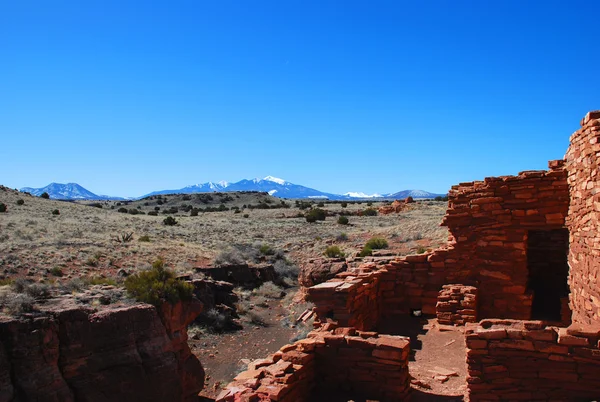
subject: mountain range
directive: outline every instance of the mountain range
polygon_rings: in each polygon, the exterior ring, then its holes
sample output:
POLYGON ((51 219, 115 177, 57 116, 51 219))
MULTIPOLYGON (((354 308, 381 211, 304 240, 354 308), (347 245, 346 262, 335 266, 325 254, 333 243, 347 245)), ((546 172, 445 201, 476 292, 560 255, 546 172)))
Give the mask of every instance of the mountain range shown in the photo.
MULTIPOLYGON (((394 193, 382 194, 367 194, 360 192, 348 192, 344 194, 327 193, 280 179, 272 176, 268 176, 262 179, 245 179, 235 183, 229 183, 224 181, 216 182, 210 182, 187 186, 180 189, 154 191, 138 198, 140 199, 155 195, 186 193, 226 192, 245 191, 257 191, 266 192, 276 197, 297 199, 308 198, 338 200, 367 199, 401 199, 411 196, 416 199, 421 198, 433 198, 437 196, 442 196, 446 194, 437 194, 421 190, 405 190, 394 193)), ((36 188, 24 187, 19 190, 38 196, 46 191, 53 199, 76 200, 101 200, 105 199, 118 200, 124 200, 125 198, 95 194, 75 183, 62 184, 58 183, 52 183, 42 188, 36 188)))

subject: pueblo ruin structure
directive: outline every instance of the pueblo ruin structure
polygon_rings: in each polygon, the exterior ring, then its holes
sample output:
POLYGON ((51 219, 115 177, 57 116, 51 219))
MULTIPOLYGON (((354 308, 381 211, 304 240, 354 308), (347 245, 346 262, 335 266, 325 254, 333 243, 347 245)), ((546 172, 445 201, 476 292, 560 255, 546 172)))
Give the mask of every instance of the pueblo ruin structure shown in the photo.
POLYGON ((248 371, 241 373, 219 397, 217 401, 309 401, 331 392, 341 392, 356 397, 386 401, 403 401, 411 393, 407 367, 409 342, 405 337, 380 334, 384 324, 404 315, 415 314, 437 315, 439 322, 465 326, 468 397, 470 401, 531 400, 589 400, 600 396, 600 232, 600 111, 588 113, 582 121, 580 129, 573 134, 564 160, 550 161, 548 171, 524 171, 515 176, 497 177, 453 186, 449 193, 448 210, 442 224, 450 229, 447 247, 423 254, 398 258, 383 266, 367 263, 308 289, 310 299, 315 303, 316 329, 305 339, 284 347, 268 358, 251 363, 248 371))

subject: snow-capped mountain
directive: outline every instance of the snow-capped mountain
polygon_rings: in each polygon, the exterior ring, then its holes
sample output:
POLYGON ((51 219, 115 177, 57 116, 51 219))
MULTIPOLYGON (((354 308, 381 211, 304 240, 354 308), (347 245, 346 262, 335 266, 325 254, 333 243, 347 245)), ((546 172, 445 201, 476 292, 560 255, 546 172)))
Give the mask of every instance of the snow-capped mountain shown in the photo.
POLYGON ((36 196, 39 196, 45 192, 49 194, 50 198, 62 200, 90 200, 113 199, 124 199, 119 197, 113 197, 101 195, 97 195, 84 188, 76 183, 69 183, 65 184, 59 183, 52 183, 42 188, 35 188, 25 187, 20 189, 20 191, 29 193, 36 196))
POLYGON ((384 197, 380 194, 376 194, 378 193, 372 194, 366 194, 362 192, 348 192, 343 194, 343 195, 351 198, 379 198, 384 197))
MULTIPOLYGON (((261 179, 246 179, 233 183, 229 183, 225 181, 204 183, 187 186, 180 189, 155 191, 138 198, 144 198, 156 195, 174 194, 247 191, 255 191, 266 192, 273 196, 284 198, 299 198, 342 200, 365 199, 403 199, 409 196, 416 198, 434 198, 444 194, 436 194, 421 190, 406 190, 395 193, 385 194, 368 194, 361 192, 348 192, 342 195, 323 192, 318 190, 289 182, 283 179, 272 176, 267 176, 261 179)), ((27 187, 20 189, 35 195, 40 195, 47 191, 51 198, 70 200, 88 200, 111 199, 120 200, 124 198, 97 195, 74 183, 63 184, 53 183, 43 188, 31 188, 27 187)))
POLYGON ((165 190, 155 191, 145 195, 139 198, 143 198, 156 195, 174 194, 183 193, 195 193, 218 192, 225 191, 225 188, 230 184, 225 181, 221 181, 216 183, 210 182, 199 184, 191 185, 180 189, 170 190, 165 190))

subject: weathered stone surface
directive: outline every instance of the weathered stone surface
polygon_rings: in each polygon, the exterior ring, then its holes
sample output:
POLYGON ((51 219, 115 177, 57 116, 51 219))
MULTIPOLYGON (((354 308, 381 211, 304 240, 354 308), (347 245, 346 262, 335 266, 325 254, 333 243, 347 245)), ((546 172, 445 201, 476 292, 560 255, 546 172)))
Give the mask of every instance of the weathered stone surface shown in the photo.
POLYGON ((331 259, 322 258, 318 259, 310 259, 307 263, 302 265, 299 276, 299 283, 305 287, 310 287, 324 282, 335 277, 338 273, 346 271, 347 267, 347 262, 343 259, 331 259))
POLYGON ((52 401, 128 401, 134 400, 155 401, 171 400, 176 401, 192 400, 203 386, 204 372, 198 360, 191 353, 187 344, 186 326, 201 310, 202 305, 198 301, 161 308, 159 313, 153 306, 140 304, 131 306, 109 307, 98 310, 78 307, 60 308, 44 311, 41 316, 16 318, 0 316, 0 401, 27 400, 52 401))

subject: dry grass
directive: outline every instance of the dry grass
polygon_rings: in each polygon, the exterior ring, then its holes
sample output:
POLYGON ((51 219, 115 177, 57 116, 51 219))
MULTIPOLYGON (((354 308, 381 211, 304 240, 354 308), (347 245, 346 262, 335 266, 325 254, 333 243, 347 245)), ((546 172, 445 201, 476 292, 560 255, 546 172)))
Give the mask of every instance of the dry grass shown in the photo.
MULTIPOLYGON (((64 282, 75 277, 116 276, 119 268, 131 272, 145 268, 158 257, 162 257, 167 265, 180 273, 189 272, 194 266, 208 264, 223 250, 229 249, 232 244, 266 244, 275 250, 282 250, 287 259, 300 265, 304 259, 321 256, 326 246, 343 243, 343 250, 359 251, 367 240, 374 236, 386 238, 390 243, 390 248, 401 247, 407 252, 444 243, 447 236, 447 229, 438 227, 447 205, 442 202, 416 202, 410 209, 399 214, 372 216, 351 216, 349 225, 340 227, 335 216, 328 216, 325 221, 310 224, 298 214, 306 212, 294 207, 287 209, 246 209, 239 213, 232 211, 200 213, 197 217, 177 216, 178 225, 166 226, 162 223, 165 216, 134 215, 119 213, 116 209, 100 208, 73 203, 42 199, 2 188, 0 192, 0 201, 7 205, 9 211, 0 214, 0 280, 16 277, 45 278, 64 282), (124 233, 133 233, 133 242, 114 242, 115 237, 124 233), (60 215, 52 215, 53 209, 60 209, 60 215), (26 200, 22 206, 16 202, 20 199, 26 200)), ((342 209, 339 203, 325 203, 325 210, 336 214, 342 211, 354 212, 367 209, 366 203, 349 205, 342 209)))

